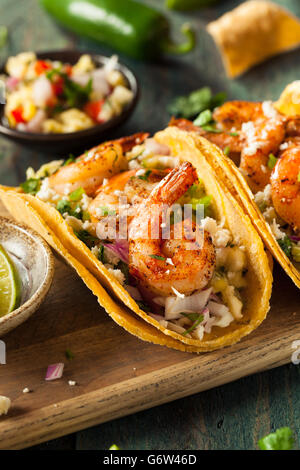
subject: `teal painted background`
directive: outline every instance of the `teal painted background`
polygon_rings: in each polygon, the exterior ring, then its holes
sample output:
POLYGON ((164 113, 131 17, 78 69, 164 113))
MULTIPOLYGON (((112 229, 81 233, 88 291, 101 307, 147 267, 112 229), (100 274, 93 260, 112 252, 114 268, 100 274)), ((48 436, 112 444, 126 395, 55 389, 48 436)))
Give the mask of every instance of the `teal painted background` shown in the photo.
MULTIPOLYGON (((124 449, 255 449, 259 438, 277 427, 288 425, 295 431, 298 449, 300 442, 300 367, 293 365, 288 365, 274 370, 258 374, 218 388, 142 412, 37 446, 38 449, 106 449, 114 442, 124 449)), ((205 24, 242 2, 235 0, 219 1, 218 6, 190 13, 165 12, 172 24, 175 38, 182 22, 189 20, 197 30, 198 44, 196 50, 184 57, 165 59, 152 64, 145 64, 120 56, 120 60, 132 68, 138 76, 141 86, 141 100, 132 118, 117 131, 120 136, 141 130, 156 131, 167 124, 169 118, 165 107, 172 97, 189 92, 204 85, 209 85, 216 91, 225 90, 229 98, 252 99, 275 99, 287 83, 300 78, 300 49, 274 58, 256 67, 238 79, 230 81, 226 78, 220 57, 211 38, 205 33, 205 24)), ((25 50, 43 50, 70 47, 85 49, 109 55, 114 51, 63 31, 40 8, 37 0, 0 0, 0 22, 9 28, 8 42, 0 52, 0 60, 4 61, 7 56, 25 50)), ((0 137, 0 183, 14 185, 23 180, 27 166, 39 167, 49 156, 22 148, 0 137)), ((276 0, 278 4, 284 6, 300 17, 300 2, 296 0, 276 0)), ((163 9, 163 0, 143 0, 147 4, 163 9)))

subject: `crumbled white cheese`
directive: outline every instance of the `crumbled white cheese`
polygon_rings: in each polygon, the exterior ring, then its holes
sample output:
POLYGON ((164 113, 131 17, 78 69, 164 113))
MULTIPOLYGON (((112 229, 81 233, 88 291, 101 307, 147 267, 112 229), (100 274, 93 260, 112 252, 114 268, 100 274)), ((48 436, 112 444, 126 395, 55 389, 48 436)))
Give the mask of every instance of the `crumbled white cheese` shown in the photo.
POLYGON ((104 253, 105 255, 105 259, 107 263, 112 265, 113 266, 117 265, 119 263, 120 259, 113 251, 108 248, 105 247, 104 253))
POLYGON ((209 232, 209 233, 212 238, 213 243, 217 248, 222 247, 226 247, 226 246, 230 241, 231 243, 232 237, 230 231, 217 224, 216 220, 212 218, 208 217, 205 218, 201 220, 201 224, 203 229, 209 232))
POLYGON ((166 263, 174 266, 174 264, 171 258, 166 258, 166 263))
POLYGON ((262 104, 262 108, 264 115, 268 118, 276 118, 277 116, 277 112, 274 107, 272 101, 264 101, 262 104))
POLYGON ((105 266, 108 271, 118 280, 121 285, 123 285, 125 282, 125 276, 122 272, 122 271, 118 269, 114 269, 108 264, 105 265, 105 266))
POLYGON ((39 199, 45 202, 48 202, 57 201, 61 196, 55 192, 52 188, 49 187, 49 178, 46 178, 42 180, 41 186, 39 190, 36 195, 39 199))
POLYGON ((27 387, 26 386, 23 390, 23 392, 24 394, 29 393, 30 393, 31 390, 27 387))
POLYGON ((130 162, 129 160, 128 167, 131 170, 135 169, 139 169, 140 167, 140 165, 138 161, 136 160, 131 160, 130 162))
POLYGON ((261 143, 257 140, 254 123, 252 121, 248 121, 248 122, 242 124, 242 128, 241 129, 242 131, 245 135, 247 142, 247 143, 244 149, 244 154, 248 155, 252 155, 256 153, 256 152, 260 147, 261 143))
POLYGON ((88 221, 84 221, 86 222, 83 222, 82 227, 82 229, 87 230, 88 230, 94 225, 92 224, 88 221))
POLYGON ((98 246, 95 246, 91 248, 91 251, 94 256, 98 258, 99 250, 98 246))
POLYGON ((257 205, 260 207, 263 205, 269 206, 271 203, 271 185, 269 184, 267 185, 266 185, 263 191, 260 191, 255 194, 254 199, 257 205))
POLYGON ((68 382, 69 386, 75 386, 76 385, 76 381, 70 380, 68 382))
POLYGON ((0 396, 0 416, 4 414, 6 415, 11 405, 11 401, 8 397, 4 396, 0 396))
POLYGON ((139 176, 141 176, 145 174, 145 169, 139 169, 136 173, 137 178, 139 176))
POLYGON ((275 236, 276 240, 284 239, 286 235, 284 231, 280 230, 280 226, 276 221, 274 218, 270 224, 269 224, 273 234, 275 236))
POLYGON ((89 197, 84 193, 83 193, 80 201, 80 205, 82 209, 83 210, 87 210, 92 200, 93 199, 89 197))
POLYGON ((279 148, 281 151, 285 150, 289 147, 289 143, 287 142, 282 143, 279 147, 279 148))

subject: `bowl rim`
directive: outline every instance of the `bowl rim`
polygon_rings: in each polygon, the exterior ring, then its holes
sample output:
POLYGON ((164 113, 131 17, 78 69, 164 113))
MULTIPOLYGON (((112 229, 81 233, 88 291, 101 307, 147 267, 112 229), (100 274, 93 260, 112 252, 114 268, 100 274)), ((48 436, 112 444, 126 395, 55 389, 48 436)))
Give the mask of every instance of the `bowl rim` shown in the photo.
POLYGON ((0 318, 0 326, 1 326, 12 318, 34 307, 38 300, 40 304, 45 297, 51 285, 53 279, 54 273, 54 257, 50 248, 44 239, 35 231, 26 225, 18 222, 12 218, 4 216, 0 216, 0 223, 3 224, 13 225, 24 232, 28 236, 34 239, 37 243, 41 245, 46 256, 46 272, 43 280, 34 294, 25 302, 11 312, 1 317, 0 318))
MULTIPOLYGON (((125 64, 118 62, 117 68, 122 72, 130 85, 130 89, 134 94, 133 98, 129 104, 124 107, 120 115, 114 117, 105 122, 80 131, 64 133, 34 133, 22 131, 5 126, 1 121, 5 104, 0 104, 0 134, 9 137, 25 141, 44 142, 58 143, 95 135, 97 133, 101 134, 106 131, 114 129, 124 121, 128 119, 131 113, 134 109, 138 101, 140 93, 140 87, 136 76, 132 70, 125 64)), ((51 55, 60 55, 63 62, 63 56, 72 54, 77 61, 82 55, 87 54, 91 56, 94 61, 104 64, 108 62, 111 57, 106 56, 86 50, 82 50, 66 48, 64 49, 56 49, 45 51, 35 51, 37 58, 46 59, 51 59, 51 55)), ((7 57, 0 65, 0 74, 5 74, 5 65, 9 57, 7 57)))

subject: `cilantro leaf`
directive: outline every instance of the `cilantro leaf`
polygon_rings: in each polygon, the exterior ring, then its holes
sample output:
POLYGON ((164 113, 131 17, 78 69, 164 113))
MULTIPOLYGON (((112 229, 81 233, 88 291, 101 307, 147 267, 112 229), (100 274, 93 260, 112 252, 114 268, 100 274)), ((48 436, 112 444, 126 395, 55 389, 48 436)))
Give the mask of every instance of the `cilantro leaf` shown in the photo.
POLYGON ((204 317, 202 314, 200 316, 199 313, 197 318, 194 322, 191 327, 186 330, 183 334, 183 336, 184 336, 190 333, 191 332, 203 321, 204 317))
POLYGON ((286 235, 283 239, 277 240, 279 245, 286 255, 286 256, 290 258, 291 257, 292 245, 291 239, 286 235))
POLYGON ((292 430, 288 427, 283 427, 278 429, 273 433, 271 433, 262 438, 258 442, 259 448, 262 450, 292 450, 294 443, 294 439, 292 430))
POLYGON ((207 110, 212 110, 216 107, 221 105, 224 101, 226 97, 226 93, 219 93, 213 96, 210 87, 204 87, 194 91, 186 96, 181 96, 177 97, 171 102, 167 108, 168 112, 176 117, 181 117, 189 119, 195 118, 200 112, 207 110))
POLYGON ((230 147, 228 146, 226 146, 223 151, 223 152, 227 157, 230 153, 230 147))
POLYGON ((68 360, 72 360, 74 359, 74 355, 71 350, 67 349, 65 352, 65 355, 68 360))
POLYGON ((40 187, 40 179, 38 178, 31 178, 20 184, 20 186, 26 194, 27 193, 34 195, 39 191, 40 187))
POLYGON ((139 175, 138 178, 145 181, 148 181, 148 179, 150 175, 152 172, 152 170, 148 169, 145 173, 144 175, 139 175))
POLYGON ((75 235, 84 243, 89 247, 91 247, 98 239, 92 235, 86 230, 81 230, 79 231, 74 231, 75 235))

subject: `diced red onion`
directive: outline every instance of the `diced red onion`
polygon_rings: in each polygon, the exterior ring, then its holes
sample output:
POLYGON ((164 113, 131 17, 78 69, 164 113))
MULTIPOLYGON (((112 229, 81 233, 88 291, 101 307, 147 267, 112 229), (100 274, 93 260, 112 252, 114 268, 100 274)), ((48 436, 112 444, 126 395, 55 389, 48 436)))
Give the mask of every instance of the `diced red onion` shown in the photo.
POLYGON ((293 242, 297 242, 296 243, 300 241, 300 236, 299 236, 294 235, 290 236, 290 238, 293 242))
POLYGON ((136 287, 128 285, 125 285, 124 287, 128 292, 134 300, 142 301, 142 297, 140 292, 136 287))
POLYGON ((128 241, 124 239, 116 239, 114 243, 106 244, 108 243, 103 243, 104 247, 110 250, 116 255, 124 262, 128 264, 129 248, 128 241))
POLYGON ((16 88, 20 80, 18 78, 14 77, 8 77, 6 81, 6 86, 9 92, 13 91, 16 88))
POLYGON ((46 119, 46 114, 43 110, 39 109, 36 113, 34 117, 27 123, 27 131, 35 133, 41 132, 42 130, 42 125, 43 123, 46 119))
POLYGON ((54 92, 50 82, 46 77, 45 75, 42 75, 34 82, 33 87, 33 97, 34 103, 38 106, 46 106, 54 97, 54 92))
POLYGON ((169 147, 163 144, 158 143, 154 138, 150 138, 145 140, 145 147, 147 152, 159 155, 170 155, 170 151, 169 147))
POLYGON ((62 377, 64 368, 64 363, 56 363, 58 364, 53 364, 48 366, 46 375, 45 379, 46 381, 50 381, 58 379, 62 377))
POLYGON ((110 86, 105 77, 105 71, 102 69, 96 69, 91 73, 91 77, 93 81, 92 86, 94 92, 101 95, 106 96, 110 93, 111 89, 110 86))
POLYGON ((180 312, 191 313, 196 313, 201 312, 207 303, 212 290, 213 289, 209 288, 183 298, 171 296, 166 298, 165 309, 165 317, 167 320, 180 318, 180 312))
POLYGON ((209 298, 209 300, 216 301, 214 302, 221 303, 221 300, 220 299, 216 294, 212 293, 211 294, 209 298))

